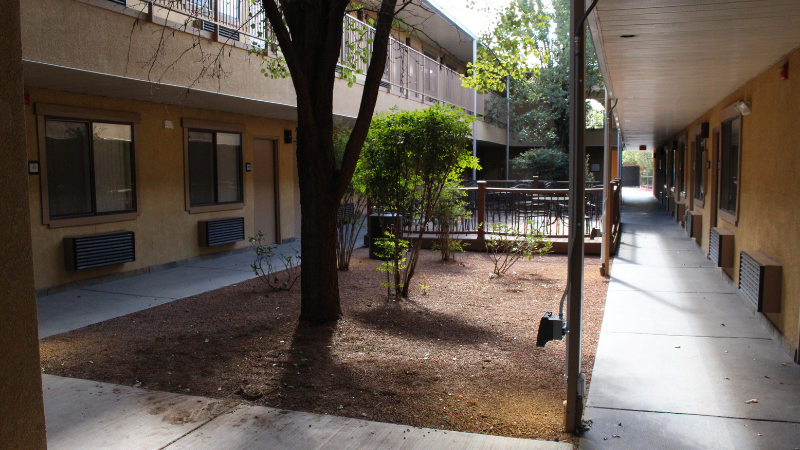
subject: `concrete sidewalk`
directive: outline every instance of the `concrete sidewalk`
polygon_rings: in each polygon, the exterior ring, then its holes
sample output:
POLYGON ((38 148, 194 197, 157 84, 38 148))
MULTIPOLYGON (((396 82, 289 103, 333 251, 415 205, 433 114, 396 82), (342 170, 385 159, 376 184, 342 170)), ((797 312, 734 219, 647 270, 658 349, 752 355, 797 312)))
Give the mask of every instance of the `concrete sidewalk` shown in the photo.
POLYGON ((562 450, 571 450, 574 446, 564 443, 519 439, 414 427, 333 416, 282 410, 208 398, 152 391, 98 382, 43 375, 48 450, 122 449, 129 450, 227 449, 246 450, 278 449, 283 450, 342 449, 430 449, 562 450))
MULTIPOLYGON (((195 295, 248 280, 256 276, 250 266, 254 261, 256 255, 252 250, 227 256, 179 265, 178 267, 95 285, 38 298, 37 302, 40 338, 62 333, 152 307, 178 299, 195 295)), ((300 241, 278 246, 274 253, 293 257, 300 250, 300 241)))
POLYGON ((706 257, 702 250, 659 205, 650 192, 626 188, 623 192, 625 204, 622 215, 624 225, 620 253, 613 263, 604 317, 585 416, 593 424, 580 443, 582 449, 794 449, 800 447, 800 367, 788 357, 737 295, 733 286, 706 257))

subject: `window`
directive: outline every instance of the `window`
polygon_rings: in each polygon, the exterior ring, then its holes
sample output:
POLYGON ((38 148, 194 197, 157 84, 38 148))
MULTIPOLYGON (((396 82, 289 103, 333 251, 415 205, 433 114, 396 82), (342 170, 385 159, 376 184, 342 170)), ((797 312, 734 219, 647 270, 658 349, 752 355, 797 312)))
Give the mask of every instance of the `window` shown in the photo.
POLYGON ((677 179, 679 191, 684 197, 686 193, 686 188, 685 169, 686 147, 686 141, 680 143, 678 149, 676 162, 677 170, 677 179))
POLYGON ((719 209, 735 215, 737 207, 739 164, 741 117, 736 118, 722 123, 721 132, 719 204, 719 209))
POLYGON ((700 201, 704 201, 704 191, 705 173, 704 162, 705 140, 698 134, 695 139, 694 148, 694 187, 693 191, 694 198, 700 201))
POLYGON ((189 129, 188 134, 188 143, 189 195, 191 207, 238 203, 243 203, 241 134, 189 129))
MULTIPOLYGON (((81 218, 113 215, 136 212, 137 206, 133 124, 49 117, 43 116, 41 120, 44 147, 42 180, 44 221, 81 218)), ((95 220, 83 223, 97 223, 101 221, 95 220)))

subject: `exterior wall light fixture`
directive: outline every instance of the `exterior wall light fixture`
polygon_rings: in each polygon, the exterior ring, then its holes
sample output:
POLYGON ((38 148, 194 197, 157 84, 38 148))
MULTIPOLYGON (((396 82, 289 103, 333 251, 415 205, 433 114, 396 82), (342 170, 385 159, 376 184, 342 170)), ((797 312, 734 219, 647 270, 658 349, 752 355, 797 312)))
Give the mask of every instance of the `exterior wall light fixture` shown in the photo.
POLYGON ((738 101, 734 106, 737 111, 742 115, 745 116, 750 114, 751 112, 751 104, 748 103, 743 101, 738 101))

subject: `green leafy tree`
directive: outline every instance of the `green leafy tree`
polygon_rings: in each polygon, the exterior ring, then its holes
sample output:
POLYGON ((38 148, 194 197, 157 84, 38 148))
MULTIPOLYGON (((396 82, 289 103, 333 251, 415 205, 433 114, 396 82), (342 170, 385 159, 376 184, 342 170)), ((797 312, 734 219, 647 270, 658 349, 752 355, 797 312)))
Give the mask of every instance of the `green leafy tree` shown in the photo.
POLYGON ((623 151, 622 158, 624 163, 631 163, 639 166, 640 168, 641 175, 646 176, 653 176, 653 156, 651 152, 647 151, 623 151))
MULTIPOLYGON (((499 80, 499 75, 507 74, 511 75, 510 94, 508 99, 499 97, 489 102, 488 115, 494 117, 504 117, 509 103, 512 114, 511 129, 521 141, 567 150, 569 146, 569 46, 570 42, 569 21, 569 0, 553 0, 551 6, 545 6, 542 0, 514 0, 506 9, 500 12, 496 27, 483 35, 482 41, 488 45, 487 49, 479 52, 477 61, 464 84, 468 86, 486 90, 505 91, 504 80, 499 80), (515 50, 509 43, 524 41, 525 45, 515 50)), ((590 39, 586 47, 586 80, 587 96, 602 88, 602 80, 593 45, 590 39)))
MULTIPOLYGON (((441 105, 435 105, 426 109, 411 111, 402 111, 395 108, 374 118, 369 133, 369 142, 365 149, 364 158, 368 167, 365 177, 367 192, 373 203, 378 209, 397 214, 401 222, 401 227, 412 227, 417 229, 415 238, 406 255, 406 264, 399 281, 395 284, 402 297, 408 297, 408 291, 420 253, 423 234, 433 218, 434 209, 446 184, 458 180, 465 169, 478 167, 476 158, 472 157, 468 144, 471 133, 472 118, 460 109, 441 105)), ((400 246, 399 240, 404 237, 401 230, 395 230, 396 248, 400 246)))
MULTIPOLYGON (((538 176, 540 180, 549 180, 564 181, 568 180, 569 174, 569 155, 560 149, 548 148, 542 148, 538 149, 532 149, 524 152, 510 161, 510 165, 520 179, 531 179, 538 176)), ((586 181, 594 181, 594 176, 589 170, 589 158, 587 155, 585 166, 585 177, 586 181)))

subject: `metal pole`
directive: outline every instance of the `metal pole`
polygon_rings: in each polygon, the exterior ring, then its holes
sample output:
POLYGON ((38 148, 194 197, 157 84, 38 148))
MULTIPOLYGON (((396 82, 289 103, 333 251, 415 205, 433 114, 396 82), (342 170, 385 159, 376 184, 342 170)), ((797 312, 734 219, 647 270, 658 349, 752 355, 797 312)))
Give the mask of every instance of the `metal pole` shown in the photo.
POLYGON ((603 223, 602 246, 602 276, 609 276, 610 270, 610 254, 611 224, 609 218, 610 211, 608 208, 608 204, 610 181, 612 171, 611 166, 612 162, 610 144, 610 137, 612 121, 610 107, 610 96, 608 90, 605 88, 605 112, 604 135, 604 147, 603 200, 603 223))
POLYGON ((565 415, 565 432, 574 433, 582 424, 585 379, 581 371, 581 336, 584 260, 585 172, 585 152, 584 141, 585 119, 585 47, 583 26, 578 26, 585 12, 585 0, 571 0, 570 30, 572 29, 570 51, 571 56, 570 73, 570 140, 569 239, 568 272, 569 285, 567 327, 567 399, 565 415))
MULTIPOLYGON (((474 158, 477 158, 477 109, 478 99, 477 90, 473 90, 473 97, 474 103, 473 112, 475 121, 473 123, 473 147, 472 154, 474 158)), ((477 63, 477 38, 473 42, 473 64, 477 63)), ((473 168, 472 171, 472 179, 477 181, 477 169, 473 168)))
POLYGON ((506 85, 507 103, 507 140, 506 144, 505 167, 505 180, 509 180, 509 167, 510 145, 510 77, 511 76, 507 75, 506 85))

